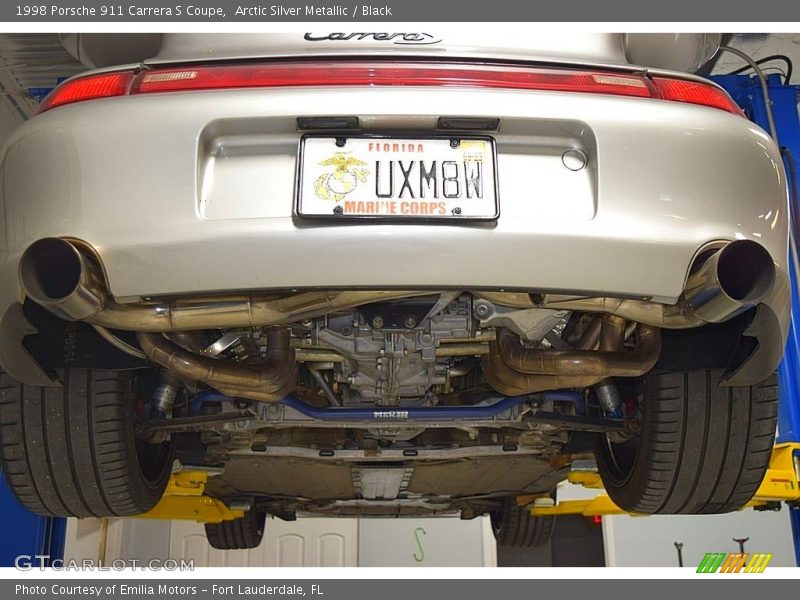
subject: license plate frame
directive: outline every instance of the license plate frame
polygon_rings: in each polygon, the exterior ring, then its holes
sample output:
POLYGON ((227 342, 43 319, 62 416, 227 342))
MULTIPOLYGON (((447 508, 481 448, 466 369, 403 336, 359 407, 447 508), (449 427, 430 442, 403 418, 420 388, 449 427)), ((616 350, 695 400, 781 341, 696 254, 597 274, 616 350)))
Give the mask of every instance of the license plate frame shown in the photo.
MULTIPOLYGON (((426 222, 430 223, 443 222, 477 222, 496 221, 500 214, 500 202, 498 168, 496 141, 492 136, 475 134, 433 134, 429 135, 410 133, 384 134, 346 134, 314 133, 302 135, 298 146, 295 181, 293 215, 297 218, 315 220, 397 222, 426 222), (335 148, 347 148, 347 142, 351 140, 396 144, 422 144, 431 141, 441 145, 444 141, 451 145, 453 140, 459 140, 458 148, 464 148, 464 143, 481 142, 489 146, 482 155, 489 158, 491 177, 483 188, 484 196, 489 191, 493 197, 493 202, 484 202, 485 211, 481 209, 482 215, 462 210, 460 214, 453 211, 448 203, 444 214, 405 214, 391 213, 369 214, 344 212, 344 200, 329 200, 330 211, 312 210, 305 209, 303 203, 304 190, 307 194, 311 184, 305 181, 308 141, 324 139, 334 142, 330 152, 336 152, 335 148), (337 140, 344 140, 344 145, 340 146, 337 140), (341 207, 341 212, 336 211, 337 206, 341 207)), ((394 198, 386 202, 399 202, 412 199, 394 198)), ((472 201, 476 198, 458 198, 462 200, 472 201)), ((465 191, 468 184, 464 184, 465 191)))

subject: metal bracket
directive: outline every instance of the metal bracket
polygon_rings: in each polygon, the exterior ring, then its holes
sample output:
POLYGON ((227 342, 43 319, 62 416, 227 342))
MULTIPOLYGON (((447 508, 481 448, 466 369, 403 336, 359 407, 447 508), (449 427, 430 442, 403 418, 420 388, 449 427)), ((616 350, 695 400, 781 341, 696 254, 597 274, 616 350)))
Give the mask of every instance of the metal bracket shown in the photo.
POLYGON ((504 327, 512 331, 527 341, 539 343, 550 331, 564 322, 570 311, 537 308, 519 309, 513 309, 496 305, 485 299, 477 299, 473 304, 473 312, 476 318, 480 321, 481 327, 504 327))

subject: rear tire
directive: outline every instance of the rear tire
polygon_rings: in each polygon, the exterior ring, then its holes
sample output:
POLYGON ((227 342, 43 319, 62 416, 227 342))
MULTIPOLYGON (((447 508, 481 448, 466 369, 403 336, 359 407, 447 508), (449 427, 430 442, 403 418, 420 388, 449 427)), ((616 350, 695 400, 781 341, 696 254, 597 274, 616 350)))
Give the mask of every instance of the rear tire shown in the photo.
POLYGON ((644 378, 642 402, 642 434, 624 443, 613 443, 604 435, 598 436, 597 462, 607 493, 616 504, 626 511, 644 514, 710 514, 737 511, 751 500, 762 481, 769 462, 776 432, 778 387, 776 375, 753 387, 718 387, 721 370, 698 370, 683 372, 652 372, 644 378))
POLYGON ((160 500, 169 478, 172 458, 172 443, 148 444, 136 439, 134 432, 134 402, 133 377, 130 372, 73 369, 64 371, 63 387, 32 387, 17 383, 0 371, 0 460, 9 485, 23 506, 40 515, 60 517, 108 517, 137 515, 149 511, 160 500))
POLYGON ((265 528, 266 514, 252 510, 246 512, 242 518, 225 521, 215 524, 205 524, 205 530, 209 544, 214 548, 222 550, 243 549, 251 549, 259 546, 263 538, 265 528))
POLYGON ((555 520, 555 516, 532 516, 527 507, 517 505, 514 497, 506 497, 500 510, 490 513, 493 532, 498 545, 515 548, 528 548, 546 545, 551 536, 555 520))

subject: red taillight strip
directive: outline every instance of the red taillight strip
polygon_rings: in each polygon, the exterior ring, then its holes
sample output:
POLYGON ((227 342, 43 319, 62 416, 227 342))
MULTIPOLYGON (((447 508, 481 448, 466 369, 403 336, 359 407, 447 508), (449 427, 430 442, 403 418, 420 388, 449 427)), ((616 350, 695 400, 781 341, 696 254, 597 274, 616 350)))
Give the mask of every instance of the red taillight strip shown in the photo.
POLYGON ((646 97, 652 96, 646 79, 640 76, 602 72, 498 66, 477 66, 457 64, 427 63, 412 64, 394 63, 340 63, 277 63, 265 65, 216 66, 159 70, 145 73, 133 84, 132 93, 143 93, 259 87, 347 86, 456 86, 509 89, 599 93, 646 97))
POLYGON ((726 93, 713 85, 695 81, 657 77, 651 80, 641 75, 601 71, 534 68, 515 66, 438 63, 332 62, 280 62, 265 64, 225 65, 170 68, 145 71, 135 75, 132 71, 99 74, 71 80, 58 87, 43 102, 38 112, 79 101, 133 94, 244 88, 322 86, 449 86, 606 94, 669 100, 710 106, 738 114, 743 114, 726 93))

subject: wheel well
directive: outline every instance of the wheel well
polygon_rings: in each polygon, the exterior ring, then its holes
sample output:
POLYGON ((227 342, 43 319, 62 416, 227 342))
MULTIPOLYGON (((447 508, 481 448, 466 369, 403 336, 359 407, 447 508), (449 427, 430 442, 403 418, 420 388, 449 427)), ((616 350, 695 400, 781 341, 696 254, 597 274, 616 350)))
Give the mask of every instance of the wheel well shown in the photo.
POLYGON ((654 369, 669 371, 686 371, 698 369, 725 369, 725 375, 736 371, 752 354, 758 348, 758 339, 744 334, 754 318, 756 309, 752 309, 724 323, 710 324, 697 328, 677 330, 662 330, 662 351, 654 369))

